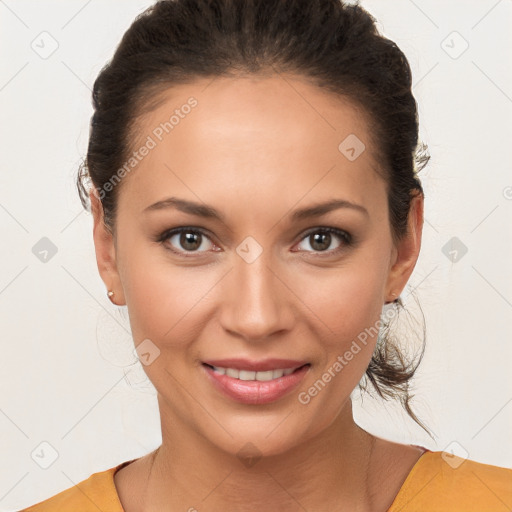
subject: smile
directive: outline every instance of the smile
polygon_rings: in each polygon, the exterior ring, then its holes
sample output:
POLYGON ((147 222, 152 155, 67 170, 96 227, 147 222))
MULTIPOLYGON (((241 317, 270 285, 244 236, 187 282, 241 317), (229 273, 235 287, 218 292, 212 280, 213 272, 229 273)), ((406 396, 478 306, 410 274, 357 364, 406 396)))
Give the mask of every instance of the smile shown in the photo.
POLYGON ((222 396, 243 404, 265 404, 274 402, 290 394, 302 381, 309 370, 311 364, 294 361, 293 365, 289 362, 281 360, 272 362, 268 360, 265 364, 230 362, 226 361, 223 366, 219 364, 202 363, 202 366, 210 383, 215 391, 220 392, 222 396))
POLYGON ((268 381, 288 375, 294 372, 298 368, 279 369, 264 371, 258 371, 240 370, 233 368, 225 368, 212 366, 212 369, 216 372, 222 375, 226 375, 229 377, 245 381, 268 381))

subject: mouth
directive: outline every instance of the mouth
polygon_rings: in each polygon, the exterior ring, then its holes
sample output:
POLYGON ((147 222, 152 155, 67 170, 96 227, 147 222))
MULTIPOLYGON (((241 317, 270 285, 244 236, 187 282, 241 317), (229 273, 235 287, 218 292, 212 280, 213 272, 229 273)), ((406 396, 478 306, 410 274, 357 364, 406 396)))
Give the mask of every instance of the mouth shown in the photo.
POLYGON ((311 364, 307 363, 294 368, 280 368, 261 371, 248 370, 244 370, 236 368, 216 366, 205 363, 202 364, 206 366, 219 375, 225 375, 228 377, 244 381, 258 381, 263 382, 278 379, 284 376, 287 376, 311 364))
POLYGON ((300 384, 309 370, 311 364, 298 361, 270 360, 263 363, 257 363, 238 360, 215 361, 203 362, 202 367, 214 389, 220 392, 223 396, 240 403, 247 404, 264 404, 274 402, 287 395, 300 384))

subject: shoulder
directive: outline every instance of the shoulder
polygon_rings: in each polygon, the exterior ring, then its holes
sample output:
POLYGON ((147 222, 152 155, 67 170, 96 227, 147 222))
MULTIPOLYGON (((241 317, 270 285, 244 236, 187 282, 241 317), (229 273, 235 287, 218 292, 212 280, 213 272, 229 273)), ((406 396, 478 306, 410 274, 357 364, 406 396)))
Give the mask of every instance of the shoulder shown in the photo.
POLYGON ((104 471, 98 472, 93 474, 86 479, 50 498, 24 509, 19 512, 53 512, 57 511, 62 512, 98 512, 99 509, 103 512, 124 512, 114 483, 114 473, 134 461, 130 460, 104 471))
POLYGON ((512 509, 512 468, 506 468, 477 462, 469 459, 465 459, 440 451, 427 451, 419 459, 410 472, 400 490, 388 512, 427 512, 431 510, 438 512, 496 512, 512 509))

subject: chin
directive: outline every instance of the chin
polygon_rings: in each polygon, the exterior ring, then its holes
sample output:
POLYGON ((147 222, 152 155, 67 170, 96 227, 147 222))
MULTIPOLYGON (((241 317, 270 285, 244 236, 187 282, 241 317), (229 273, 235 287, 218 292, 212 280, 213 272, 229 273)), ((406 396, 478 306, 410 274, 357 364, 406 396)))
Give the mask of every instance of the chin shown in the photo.
POLYGON ((213 438, 211 430, 203 433, 211 443, 221 450, 232 456, 239 458, 244 465, 249 466, 252 460, 283 455, 298 449, 302 445, 321 433, 332 421, 321 422, 317 419, 304 417, 304 410, 283 410, 278 413, 268 414, 257 419, 253 416, 241 419, 239 415, 233 415, 231 419, 218 419, 233 437, 226 435, 213 438), (307 427, 314 424, 314 430, 307 427))

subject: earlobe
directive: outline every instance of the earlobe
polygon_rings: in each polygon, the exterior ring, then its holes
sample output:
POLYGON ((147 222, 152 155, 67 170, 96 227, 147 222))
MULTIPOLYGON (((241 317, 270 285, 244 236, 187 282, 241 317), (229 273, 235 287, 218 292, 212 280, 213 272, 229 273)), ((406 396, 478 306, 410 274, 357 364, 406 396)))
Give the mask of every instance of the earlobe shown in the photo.
POLYGON ((387 283, 388 297, 392 291, 395 297, 401 294, 414 269, 419 256, 421 245, 423 223, 424 221, 423 213, 424 203, 424 198, 423 193, 419 192, 412 197, 409 213, 407 234, 402 239, 394 250, 395 257, 395 261, 390 270, 387 283))
POLYGON ((108 291, 115 292, 111 294, 106 293, 110 300, 117 305, 124 305, 125 302, 122 285, 117 266, 116 253, 113 235, 104 223, 104 215, 103 206, 93 186, 89 193, 94 224, 93 227, 93 236, 98 270, 103 281, 108 291), (116 302, 112 299, 115 293, 116 302))

